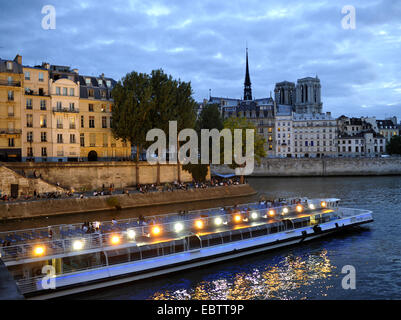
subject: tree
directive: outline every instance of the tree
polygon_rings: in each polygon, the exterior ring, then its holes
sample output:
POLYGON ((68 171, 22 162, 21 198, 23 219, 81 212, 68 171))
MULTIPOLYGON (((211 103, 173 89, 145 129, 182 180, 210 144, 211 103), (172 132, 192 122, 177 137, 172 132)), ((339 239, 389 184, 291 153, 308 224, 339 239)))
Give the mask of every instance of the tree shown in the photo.
POLYGON ((386 147, 387 152, 390 154, 401 154, 401 136, 399 135, 395 136, 392 136, 386 147))
MULTIPOLYGON (((235 158, 235 148, 234 129, 242 129, 242 155, 246 154, 246 145, 251 143, 251 141, 247 140, 246 131, 248 129, 254 129, 253 137, 254 145, 253 144, 254 150, 253 157, 257 164, 260 164, 262 158, 266 156, 266 152, 264 148, 264 145, 266 142, 264 138, 258 134, 257 134, 255 126, 252 122, 243 117, 228 117, 224 122, 224 128, 229 129, 233 138, 232 145, 232 164, 228 166, 233 169, 246 167, 246 162, 243 164, 238 164, 235 158)), ((244 174, 240 175, 241 183, 244 183, 244 174)), ((224 159, 224 148, 222 148, 221 159, 224 159)))
MULTIPOLYGON (((200 143, 201 131, 202 129, 206 129, 210 130, 213 129, 218 129, 219 131, 223 129, 223 124, 220 113, 219 108, 217 104, 209 104, 203 107, 196 122, 196 131, 199 139, 198 144, 198 154, 200 154, 200 150, 201 142, 200 143)), ((208 171, 209 165, 205 164, 197 163, 199 164, 188 164, 183 166, 183 170, 185 170, 192 174, 193 178, 197 181, 205 181, 208 171)), ((210 160, 212 154, 211 149, 211 145, 212 141, 210 141, 209 148, 209 152, 210 160)))
POLYGON ((219 130, 219 131, 223 129, 223 123, 219 109, 219 106, 216 104, 208 104, 202 108, 197 121, 196 128, 198 135, 200 135, 200 130, 203 129, 208 129, 210 130, 215 128, 219 130))
POLYGON ((114 106, 112 112, 113 121, 112 132, 115 138, 121 139, 125 142, 128 141, 133 145, 137 145, 136 164, 136 181, 138 184, 139 178, 139 169, 138 165, 140 148, 146 145, 146 132, 151 129, 153 124, 151 116, 154 108, 154 102, 152 99, 152 89, 149 76, 142 73, 130 72, 118 82, 113 89, 112 94, 114 101, 114 106))
MULTIPOLYGON (((143 149, 148 147, 151 143, 146 140, 146 135, 149 130, 156 128, 163 130, 168 138, 169 130, 169 121, 176 120, 178 125, 178 130, 185 128, 194 128, 196 117, 196 104, 192 97, 192 91, 190 83, 183 82, 180 80, 174 80, 171 75, 166 75, 162 69, 152 71, 150 75, 134 72, 129 73, 118 82, 112 92, 114 100, 113 117, 113 133, 116 138, 120 138, 124 141, 130 141, 132 145, 137 145, 137 163, 139 160, 139 152, 143 149)), ((180 172, 178 166, 178 178, 180 181, 180 172)), ((138 164, 137 166, 137 182, 138 180, 138 164)), ((159 183, 159 173, 157 179, 159 183)))

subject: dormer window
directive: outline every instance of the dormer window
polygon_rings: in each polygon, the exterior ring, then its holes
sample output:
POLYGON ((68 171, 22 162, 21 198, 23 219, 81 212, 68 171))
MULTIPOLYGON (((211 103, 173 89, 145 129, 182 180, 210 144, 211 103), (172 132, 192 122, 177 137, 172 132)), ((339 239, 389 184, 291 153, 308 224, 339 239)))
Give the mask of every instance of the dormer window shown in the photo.
POLYGON ((86 85, 90 85, 91 83, 91 79, 89 78, 85 78, 86 85))
POLYGON ((111 86, 111 82, 112 81, 108 80, 106 82, 107 87, 110 87, 111 86))
POLYGON ((7 61, 7 70, 12 70, 13 69, 13 65, 11 61, 7 61))
POLYGON ((103 84, 103 83, 102 79, 99 79, 98 82, 99 86, 102 86, 103 84))

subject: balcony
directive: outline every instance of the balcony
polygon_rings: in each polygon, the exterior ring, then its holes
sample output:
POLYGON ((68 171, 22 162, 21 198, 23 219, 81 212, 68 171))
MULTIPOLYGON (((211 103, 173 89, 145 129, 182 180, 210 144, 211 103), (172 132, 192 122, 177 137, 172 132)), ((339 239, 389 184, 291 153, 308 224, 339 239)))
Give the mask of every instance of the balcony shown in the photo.
POLYGON ((57 129, 63 129, 63 124, 57 124, 57 129))
POLYGON ((79 109, 73 108, 75 109, 65 108, 53 108, 53 112, 57 112, 70 113, 79 113, 79 109))
POLYGON ((4 80, 0 80, 0 85, 2 86, 6 86, 21 87, 21 82, 19 81, 12 81, 4 80))
POLYGON ((0 134, 19 134, 23 131, 21 129, 7 128, 0 128, 0 134))

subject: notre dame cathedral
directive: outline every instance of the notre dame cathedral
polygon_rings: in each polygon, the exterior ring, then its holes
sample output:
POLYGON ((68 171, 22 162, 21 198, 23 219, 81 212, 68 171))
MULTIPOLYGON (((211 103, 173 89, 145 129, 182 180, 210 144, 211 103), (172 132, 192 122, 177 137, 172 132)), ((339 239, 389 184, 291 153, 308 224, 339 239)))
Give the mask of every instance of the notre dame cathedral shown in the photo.
POLYGON ((285 81, 278 83, 276 83, 274 92, 275 94, 275 100, 277 104, 286 105, 291 105, 295 113, 322 113, 321 88, 320 80, 316 75, 316 78, 310 77, 303 78, 297 80, 297 84, 291 82, 285 81))

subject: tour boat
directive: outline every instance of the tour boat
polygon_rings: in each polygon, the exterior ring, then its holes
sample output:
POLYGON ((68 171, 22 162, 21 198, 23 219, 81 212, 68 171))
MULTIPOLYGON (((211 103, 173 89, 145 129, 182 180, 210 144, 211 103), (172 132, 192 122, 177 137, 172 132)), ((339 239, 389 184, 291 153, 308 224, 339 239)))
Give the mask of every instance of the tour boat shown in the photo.
POLYGON ((16 282, 19 291, 28 299, 47 299, 65 296, 153 277, 254 254, 286 246, 300 243, 374 221, 370 210, 339 207, 339 199, 315 199, 299 198, 268 202, 244 204, 232 207, 193 211, 184 214, 178 213, 146 217, 147 223, 141 218, 97 223, 91 233, 80 225, 61 225, 45 228, 14 231, 0 233, 0 239, 7 245, 0 248, 1 258, 16 282))

